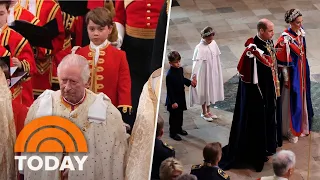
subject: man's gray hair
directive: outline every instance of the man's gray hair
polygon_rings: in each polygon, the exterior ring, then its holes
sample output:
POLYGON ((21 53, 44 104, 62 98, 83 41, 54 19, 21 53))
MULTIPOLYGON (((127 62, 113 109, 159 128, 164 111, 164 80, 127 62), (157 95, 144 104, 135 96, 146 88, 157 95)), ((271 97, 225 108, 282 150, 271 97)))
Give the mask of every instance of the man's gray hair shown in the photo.
POLYGON ((273 169, 276 176, 281 177, 287 173, 289 169, 294 167, 296 163, 296 159, 295 155, 292 151, 286 150, 282 150, 278 152, 274 155, 273 162, 273 169))
POLYGON ((183 174, 179 176, 175 179, 178 180, 197 180, 197 177, 195 175, 189 174, 183 174))
POLYGON ((58 66, 57 70, 58 78, 62 67, 66 68, 73 67, 79 67, 81 70, 81 76, 83 80, 84 83, 87 83, 90 77, 90 70, 89 65, 87 59, 80 55, 76 54, 70 54, 66 56, 65 56, 62 60, 58 66))

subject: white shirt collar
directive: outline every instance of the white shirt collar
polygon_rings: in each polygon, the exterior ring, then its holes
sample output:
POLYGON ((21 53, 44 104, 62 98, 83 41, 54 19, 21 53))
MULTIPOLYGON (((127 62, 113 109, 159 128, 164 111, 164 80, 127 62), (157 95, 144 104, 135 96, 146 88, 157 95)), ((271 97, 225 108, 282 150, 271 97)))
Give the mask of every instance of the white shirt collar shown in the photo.
POLYGON ((270 42, 263 40, 259 35, 259 33, 257 33, 257 36, 259 39, 267 44, 270 44, 270 42))
POLYGON ((95 50, 95 55, 94 60, 95 64, 97 64, 100 54, 100 48, 102 48, 106 46, 107 46, 107 45, 109 42, 107 38, 103 43, 97 46, 92 42, 90 40, 90 48, 95 50))
POLYGON ((83 102, 84 99, 86 95, 86 90, 84 90, 84 94, 82 98, 76 103, 72 103, 66 99, 67 98, 62 97, 64 101, 73 106, 75 106, 83 102))

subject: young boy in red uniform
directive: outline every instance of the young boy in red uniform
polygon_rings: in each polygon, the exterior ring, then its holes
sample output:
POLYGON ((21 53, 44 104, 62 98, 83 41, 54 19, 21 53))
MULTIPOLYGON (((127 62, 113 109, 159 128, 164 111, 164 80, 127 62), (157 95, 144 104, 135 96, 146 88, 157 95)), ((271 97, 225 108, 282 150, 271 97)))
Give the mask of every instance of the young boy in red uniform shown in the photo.
MULTIPOLYGON (((30 79, 34 75, 36 71, 36 67, 34 58, 33 51, 28 41, 21 35, 7 26, 7 20, 9 13, 9 8, 11 1, 0 1, 0 25, 1 29, 0 36, 0 46, 7 47, 11 54, 12 60, 12 65, 17 66, 19 71, 24 71, 28 73, 28 78, 22 82, 23 91, 22 94, 22 103, 28 107, 33 103, 32 85, 30 79)), ((12 90, 14 95, 16 91, 21 91, 21 88, 12 90)))
POLYGON ((118 107, 123 113, 127 113, 131 111, 131 82, 130 73, 125 52, 113 47, 108 40, 109 35, 112 33, 113 25, 112 17, 110 11, 104 8, 95 8, 88 13, 86 17, 87 29, 90 41, 90 45, 78 49, 72 48, 74 53, 84 56, 88 60, 91 71, 90 88, 94 93, 102 92, 110 98, 114 106, 118 107))

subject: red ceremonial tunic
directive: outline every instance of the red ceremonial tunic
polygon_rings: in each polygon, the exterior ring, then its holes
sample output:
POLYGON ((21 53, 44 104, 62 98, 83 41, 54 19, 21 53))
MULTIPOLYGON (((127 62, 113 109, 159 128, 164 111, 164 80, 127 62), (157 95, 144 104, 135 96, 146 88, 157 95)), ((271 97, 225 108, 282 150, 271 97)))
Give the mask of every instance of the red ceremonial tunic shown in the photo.
MULTIPOLYGON (((12 57, 16 57, 20 60, 22 65, 23 71, 27 72, 31 77, 29 77, 22 82, 23 93, 22 94, 22 104, 23 104, 28 107, 33 103, 33 96, 31 78, 35 73, 36 72, 36 68, 33 52, 31 47, 27 40, 21 35, 7 26, 6 24, 5 26, 0 29, 2 29, 0 37, 1 42, 1 46, 6 47, 4 46, 9 46, 11 54, 12 57)), ((21 87, 19 88, 13 89, 13 94, 14 94, 19 91, 21 91, 21 87)))
MULTIPOLYGON (((53 50, 38 48, 38 52, 36 55, 37 70, 38 72, 33 78, 33 89, 34 95, 40 95, 43 91, 47 89, 51 89, 52 84, 58 84, 57 75, 57 67, 59 62, 55 56, 58 52, 62 50, 65 36, 63 24, 62 13, 59 4, 53 0, 36 0, 36 12, 35 16, 39 19, 41 24, 44 25, 54 19, 56 19, 58 25, 59 35, 52 40, 53 50)), ((30 1, 26 0, 26 4, 25 8, 29 9, 29 2, 30 1)))
MULTIPOLYGON (((31 23, 36 25, 40 25, 40 20, 31 13, 31 12, 24 8, 18 3, 13 7, 14 11, 14 19, 17 20, 23 20, 31 23)), ((33 98, 33 91, 32 82, 32 77, 25 79, 29 81, 26 81, 29 87, 29 91, 32 91, 32 92, 28 92, 29 94, 32 93, 32 103, 30 100, 26 103, 23 103, 28 107, 32 105, 34 99, 33 98), (30 90, 30 86, 31 86, 31 90, 30 90)), ((36 66, 35 65, 34 67, 35 70, 36 68, 36 66)), ((34 66, 35 64, 35 62, 34 61, 34 66)), ((35 71, 34 73, 36 73, 36 70, 35 71)))
POLYGON ((123 108, 124 113, 126 112, 127 108, 131 109, 131 81, 129 67, 127 61, 125 52, 108 44, 100 50, 98 61, 94 66, 95 60, 95 50, 90 47, 90 45, 84 47, 77 50, 76 53, 85 57, 88 61, 90 66, 91 72, 91 90, 96 93, 102 92, 108 96, 111 100, 114 106, 123 108))
POLYGON ((83 18, 82 16, 78 16, 76 17, 64 12, 62 12, 63 19, 63 23, 66 35, 64 40, 63 49, 56 54, 55 56, 57 60, 58 63, 60 63, 64 57, 70 53, 72 46, 72 39, 71 35, 73 32, 76 36, 75 37, 75 45, 77 46, 81 46, 82 40, 82 36, 83 18))
POLYGON ((23 20, 31 23, 37 25, 40 23, 40 20, 31 13, 31 12, 24 8, 18 3, 14 6, 14 19, 17 20, 23 20))
POLYGON ((126 34, 132 37, 143 39, 154 39, 157 25, 161 10, 165 0, 141 0, 137 1, 131 0, 125 0, 123 1, 115 1, 115 7, 116 15, 114 21, 122 24, 125 28, 126 34))

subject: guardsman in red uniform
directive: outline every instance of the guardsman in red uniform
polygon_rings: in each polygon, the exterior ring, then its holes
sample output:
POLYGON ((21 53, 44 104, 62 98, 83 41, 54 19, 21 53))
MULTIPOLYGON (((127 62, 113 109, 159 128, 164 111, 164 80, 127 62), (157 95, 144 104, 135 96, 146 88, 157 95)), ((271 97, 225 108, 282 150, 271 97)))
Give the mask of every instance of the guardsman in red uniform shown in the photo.
MULTIPOLYGON (((9 25, 12 24, 13 21, 18 20, 23 20, 31 23, 35 25, 40 25, 40 20, 37 18, 30 12, 26 9, 21 6, 20 5, 17 0, 12 0, 10 5, 8 19, 7 17, 7 22, 9 25)), ((32 94, 32 98, 26 103, 25 104, 29 107, 32 103, 34 99, 33 98, 33 93, 32 82, 30 78, 28 77, 21 80, 28 86, 28 94, 32 94)), ((34 65, 34 69, 36 68, 34 65)), ((24 91, 26 90, 24 87, 24 91)))
POLYGON ((108 38, 112 31, 113 26, 112 18, 110 13, 111 12, 104 8, 97 8, 90 11, 87 16, 87 24, 88 34, 91 41, 89 45, 79 49, 73 48, 73 52, 77 54, 81 55, 86 58, 89 62, 90 67, 91 71, 91 77, 90 88, 94 93, 102 92, 108 96, 111 100, 114 106, 115 106, 123 113, 129 113, 131 110, 131 84, 130 73, 127 61, 125 52, 118 49, 110 45, 108 38))
POLYGON ((116 14, 114 20, 116 24, 118 32, 118 48, 122 45, 122 49, 126 52, 129 65, 131 78, 132 82, 132 96, 133 112, 132 119, 127 123, 133 126, 141 92, 144 84, 146 83, 150 75, 150 66, 152 57, 153 47, 153 43, 155 38, 155 34, 159 16, 163 5, 164 5, 164 0, 141 0, 137 1, 133 0, 126 0, 122 1, 116 1, 115 6, 116 14))
MULTIPOLYGON (((4 15, 0 20, 1 31, 0 38, 0 46, 7 47, 11 54, 12 60, 12 65, 18 67, 18 71, 23 71, 27 72, 27 77, 22 83, 23 90, 22 97, 22 103, 28 107, 33 103, 33 99, 31 79, 35 73, 35 62, 32 49, 30 45, 26 39, 18 33, 8 27, 7 23, 7 19, 9 12, 10 1, 0 1, 0 10, 3 11, 4 15)), ((16 92, 21 91, 21 88, 14 89, 13 95, 16 92)))
POLYGON ((63 46, 62 50, 57 53, 56 53, 55 57, 58 62, 62 62, 61 61, 65 56, 69 54, 72 48, 72 34, 76 34, 77 36, 75 37, 79 37, 79 33, 80 34, 82 38, 82 17, 78 16, 73 16, 65 12, 62 12, 63 22, 65 33, 65 37, 63 46))
POLYGON ((59 60, 55 55, 63 49, 65 34, 63 24, 62 13, 59 4, 53 0, 20 0, 19 2, 21 6, 27 9, 34 15, 39 19, 41 24, 44 25, 54 19, 56 19, 58 27, 59 33, 57 37, 52 40, 53 50, 45 49, 44 53, 40 47, 36 55, 36 61, 37 69, 38 73, 34 76, 33 81, 33 90, 35 97, 39 96, 44 90, 49 89, 58 89, 59 87, 57 76, 57 67, 59 60))

